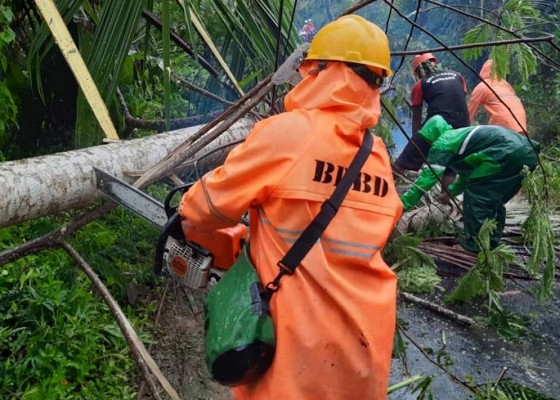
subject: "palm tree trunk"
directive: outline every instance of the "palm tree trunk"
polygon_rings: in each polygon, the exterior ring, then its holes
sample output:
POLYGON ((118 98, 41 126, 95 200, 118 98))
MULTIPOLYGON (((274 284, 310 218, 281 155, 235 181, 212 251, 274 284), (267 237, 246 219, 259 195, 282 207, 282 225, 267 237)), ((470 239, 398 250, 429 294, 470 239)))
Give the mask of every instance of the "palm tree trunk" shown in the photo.
MULTIPOLYGON (((93 171, 94 166, 129 182, 134 180, 129 174, 138 171, 145 171, 167 156, 171 151, 197 133, 201 126, 197 126, 139 139, 108 144, 89 148, 22 160, 0 163, 0 211, 0 228, 27 220, 56 213, 73 208, 86 206, 97 197, 96 184, 93 171)), ((212 142, 194 158, 211 150, 217 150, 198 164, 199 169, 211 168, 220 164, 231 147, 231 143, 242 139, 247 135, 253 124, 251 120, 241 120, 212 142)))

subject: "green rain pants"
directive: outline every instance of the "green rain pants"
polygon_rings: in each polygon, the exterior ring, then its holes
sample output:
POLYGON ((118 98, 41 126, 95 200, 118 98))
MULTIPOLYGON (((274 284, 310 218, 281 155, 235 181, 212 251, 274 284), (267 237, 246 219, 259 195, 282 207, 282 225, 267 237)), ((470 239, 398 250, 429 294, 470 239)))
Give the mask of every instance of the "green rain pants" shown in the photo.
POLYGON ((469 182, 465 189, 463 201, 463 219, 465 238, 462 246, 465 250, 476 253, 480 251, 476 239, 480 229, 485 219, 495 219, 497 222, 497 229, 491 235, 490 242, 491 248, 495 248, 498 244, 502 236, 505 225, 506 214, 505 205, 521 189, 522 177, 519 170, 515 174, 503 172, 483 179, 469 182))

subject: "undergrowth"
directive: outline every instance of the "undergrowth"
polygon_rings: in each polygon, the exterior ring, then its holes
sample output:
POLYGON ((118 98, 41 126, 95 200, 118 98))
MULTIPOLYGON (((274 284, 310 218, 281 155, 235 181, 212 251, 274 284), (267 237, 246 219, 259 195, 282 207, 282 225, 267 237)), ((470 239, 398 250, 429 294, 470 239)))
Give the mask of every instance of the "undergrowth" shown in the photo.
POLYGON ((463 301, 464 302, 472 300, 482 295, 487 295, 489 298, 489 308, 494 304, 495 292, 503 292, 505 288, 505 283, 503 277, 504 268, 515 261, 515 256, 510 246, 502 244, 493 249, 490 248, 490 238, 491 234, 497 227, 495 220, 485 220, 481 228, 478 237, 478 241, 479 245, 482 250, 478 255, 475 266, 460 278, 454 290, 446 297, 446 301, 451 302, 463 301))
POLYGON ((432 293, 434 289, 441 279, 437 274, 436 265, 433 258, 421 251, 418 247, 422 242, 422 237, 412 234, 405 234, 396 238, 388 243, 384 250, 384 259, 392 266, 391 268, 397 273, 399 289, 407 292, 418 293, 432 293))
POLYGON ((544 170, 544 175, 542 169, 538 169, 533 172, 524 170, 523 192, 531 205, 529 215, 523 225, 523 237, 525 244, 531 247, 531 255, 527 264, 527 270, 534 276, 538 277, 540 284, 536 292, 538 300, 543 300, 552 296, 554 279, 556 269, 555 238, 549 215, 551 203, 560 197, 560 175, 557 162, 553 163, 541 159, 544 170), (543 197, 543 188, 546 189, 543 197))
MULTIPOLYGON (((137 368, 129 353, 129 349, 108 307, 96 294, 92 285, 63 250, 48 250, 0 267, 0 398, 9 400, 22 399, 135 399, 135 386, 133 381, 137 368)), ((146 285, 152 283, 153 248, 158 231, 120 208, 82 229, 71 242, 107 285, 139 333, 147 322, 147 317, 154 307, 146 304, 137 309, 126 307, 126 286, 131 283, 146 285)), ((59 226, 62 221, 50 217, 38 221, 0 230, 0 250, 14 247, 23 242, 40 236, 59 226)))

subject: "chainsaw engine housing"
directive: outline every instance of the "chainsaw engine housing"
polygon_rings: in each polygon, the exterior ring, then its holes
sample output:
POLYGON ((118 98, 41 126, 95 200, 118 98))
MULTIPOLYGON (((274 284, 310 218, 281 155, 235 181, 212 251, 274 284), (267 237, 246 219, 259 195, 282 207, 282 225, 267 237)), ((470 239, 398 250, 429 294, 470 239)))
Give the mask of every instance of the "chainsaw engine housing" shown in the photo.
POLYGON ((182 284, 189 288, 203 288, 207 286, 210 269, 212 265, 212 257, 209 252, 205 249, 192 243, 179 241, 170 236, 168 236, 163 255, 164 257, 163 263, 164 271, 176 279, 182 284))
POLYGON ((179 240, 171 235, 167 237, 163 253, 163 271, 176 279, 186 287, 196 289, 214 285, 233 264, 236 260, 248 235, 248 231, 245 225, 239 225, 210 232, 190 232, 186 240, 179 240))

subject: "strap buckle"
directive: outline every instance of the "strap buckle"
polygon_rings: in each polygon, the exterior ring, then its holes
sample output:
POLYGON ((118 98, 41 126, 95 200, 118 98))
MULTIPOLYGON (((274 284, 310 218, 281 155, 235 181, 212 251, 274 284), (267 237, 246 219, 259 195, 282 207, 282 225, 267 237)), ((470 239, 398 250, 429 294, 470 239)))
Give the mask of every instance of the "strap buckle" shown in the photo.
MULTIPOLYGON (((280 277, 284 275, 285 274, 289 275, 293 275, 294 272, 295 271, 290 268, 282 263, 282 261, 279 261, 277 264, 280 270, 279 275, 280 277)), ((278 276, 277 277, 278 279, 278 276)))
POLYGON ((265 290, 265 296, 268 300, 269 298, 280 289, 280 281, 283 276, 287 274, 293 274, 287 271, 291 271, 286 267, 281 265, 280 261, 278 264, 280 266, 280 270, 276 277, 266 285, 265 290))

